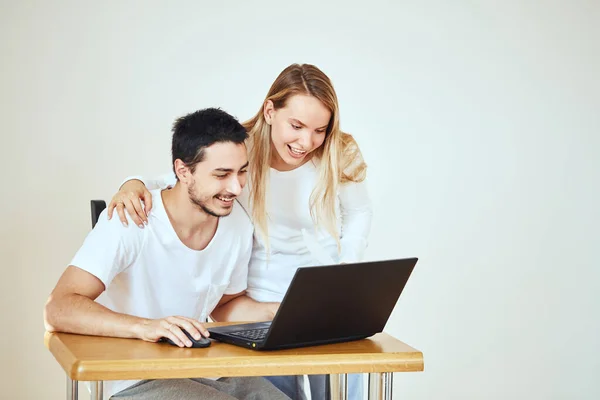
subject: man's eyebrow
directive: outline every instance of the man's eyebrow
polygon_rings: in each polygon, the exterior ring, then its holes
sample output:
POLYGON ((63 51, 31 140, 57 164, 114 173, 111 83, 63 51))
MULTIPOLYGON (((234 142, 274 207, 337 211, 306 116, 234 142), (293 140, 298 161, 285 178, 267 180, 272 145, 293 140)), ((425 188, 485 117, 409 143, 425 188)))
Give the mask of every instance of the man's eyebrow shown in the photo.
MULTIPOLYGON (((234 172, 234 169, 228 168, 218 168, 213 171, 225 172, 229 172, 227 173, 234 172)), ((241 170, 247 168, 249 164, 249 162, 247 162, 239 169, 241 170)))

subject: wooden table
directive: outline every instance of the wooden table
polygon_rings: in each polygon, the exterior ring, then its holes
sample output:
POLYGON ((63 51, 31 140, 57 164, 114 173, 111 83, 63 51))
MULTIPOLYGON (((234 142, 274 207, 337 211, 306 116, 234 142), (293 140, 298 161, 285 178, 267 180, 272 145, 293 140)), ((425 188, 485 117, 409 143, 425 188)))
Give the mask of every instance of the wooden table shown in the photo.
MULTIPOLYGON (((44 343, 67 374, 67 400, 78 399, 78 381, 92 381, 92 400, 102 400, 103 381, 110 380, 185 378, 255 376, 330 374, 331 378, 332 399, 345 399, 347 394, 347 373, 369 373, 369 399, 392 399, 392 372, 422 371, 424 367, 423 353, 382 332, 367 339, 351 342, 277 351, 257 351, 214 341, 210 347, 203 349, 180 348, 164 343, 151 343, 140 340, 89 336, 60 333, 46 333, 44 343)), ((221 324, 205 324, 211 326, 221 324)))

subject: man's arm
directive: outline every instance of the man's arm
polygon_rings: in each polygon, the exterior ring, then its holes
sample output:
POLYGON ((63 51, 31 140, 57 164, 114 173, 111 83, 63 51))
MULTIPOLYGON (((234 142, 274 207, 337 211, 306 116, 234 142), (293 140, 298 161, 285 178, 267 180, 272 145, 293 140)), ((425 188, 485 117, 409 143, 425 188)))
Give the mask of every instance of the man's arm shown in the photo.
POLYGON ((262 303, 254 300, 247 296, 245 291, 231 295, 223 295, 220 301, 211 314, 211 319, 217 322, 234 321, 271 321, 274 317, 279 307, 280 303, 274 302, 266 302, 262 303))
POLYGON ((94 301, 104 290, 104 284, 96 277, 90 273, 74 266, 69 266, 62 275, 47 301, 44 311, 45 326, 48 331, 57 331, 82 334, 131 338, 138 337, 134 331, 134 326, 141 324, 142 319, 114 312, 94 301))
POLYGON ((91 335, 142 339, 148 341, 155 342, 163 337, 167 337, 180 346, 191 346, 191 342, 180 329, 183 328, 198 339, 200 332, 205 336, 209 336, 207 330, 197 321, 184 317, 171 317, 155 320, 136 317, 129 315, 115 312, 94 301, 105 289, 103 282, 92 274, 74 266, 69 266, 65 271, 48 299, 44 311, 44 320, 46 329, 52 332, 56 331, 91 335))

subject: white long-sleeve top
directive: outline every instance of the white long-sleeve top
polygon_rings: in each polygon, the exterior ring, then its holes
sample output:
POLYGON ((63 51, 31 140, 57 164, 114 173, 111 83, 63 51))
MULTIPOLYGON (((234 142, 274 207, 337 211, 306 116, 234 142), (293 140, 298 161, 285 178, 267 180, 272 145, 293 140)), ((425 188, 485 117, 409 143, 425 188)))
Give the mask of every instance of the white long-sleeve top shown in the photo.
MULTIPOLYGON (((366 182, 340 184, 336 203, 337 225, 340 235, 341 251, 338 255, 337 241, 323 228, 315 228, 310 212, 310 197, 317 180, 317 170, 313 162, 308 162, 300 167, 290 171, 279 171, 271 168, 267 204, 269 244, 269 256, 265 244, 259 234, 255 231, 252 253, 249 265, 247 294, 256 301, 281 301, 298 267, 324 265, 343 262, 349 263, 361 261, 368 243, 372 217, 372 209, 366 182)), ((149 181, 139 176, 126 179, 141 179, 149 190, 173 186, 176 181, 175 175, 171 173, 149 181)), ((249 205, 249 189, 247 185, 237 199, 248 214, 252 215, 249 205)))

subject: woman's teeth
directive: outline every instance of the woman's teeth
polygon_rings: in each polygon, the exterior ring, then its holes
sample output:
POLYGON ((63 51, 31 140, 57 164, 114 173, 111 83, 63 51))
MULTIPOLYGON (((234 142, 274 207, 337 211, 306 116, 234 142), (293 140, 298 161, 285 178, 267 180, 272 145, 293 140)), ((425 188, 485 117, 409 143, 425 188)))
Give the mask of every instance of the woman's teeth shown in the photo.
POLYGON ((306 153, 306 151, 301 150, 293 148, 293 147, 288 145, 288 146, 294 154, 298 155, 302 155, 306 153))

